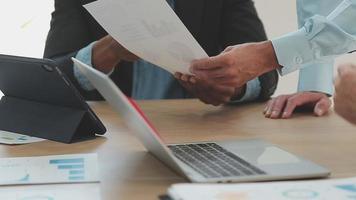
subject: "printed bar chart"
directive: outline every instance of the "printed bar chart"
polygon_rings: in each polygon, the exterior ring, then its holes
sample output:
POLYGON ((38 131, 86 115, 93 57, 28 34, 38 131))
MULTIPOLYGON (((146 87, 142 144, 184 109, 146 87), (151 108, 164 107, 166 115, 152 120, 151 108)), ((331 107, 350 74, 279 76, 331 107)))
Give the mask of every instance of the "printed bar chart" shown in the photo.
POLYGON ((68 170, 68 180, 73 181, 85 180, 85 170, 84 165, 85 161, 84 158, 74 158, 72 159, 61 159, 51 160, 48 162, 52 165, 56 165, 58 170, 68 170))

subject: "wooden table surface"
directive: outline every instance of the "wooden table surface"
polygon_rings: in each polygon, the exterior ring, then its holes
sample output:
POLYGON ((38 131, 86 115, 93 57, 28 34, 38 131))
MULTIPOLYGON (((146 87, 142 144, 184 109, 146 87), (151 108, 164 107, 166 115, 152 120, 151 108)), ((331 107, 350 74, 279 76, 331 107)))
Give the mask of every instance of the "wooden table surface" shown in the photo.
MULTIPOLYGON (((356 176, 356 127, 349 124, 332 112, 327 117, 317 118, 310 114, 298 114, 291 120, 275 120, 265 119, 262 113, 265 104, 254 104, 238 106, 213 107, 205 105, 195 100, 172 100, 170 101, 149 101, 139 102, 141 107, 160 133, 166 143, 174 143, 219 140, 261 138, 278 145, 287 150, 325 166, 332 171, 331 178, 336 178, 356 176)), ((165 193, 170 184, 185 182, 187 181, 178 175, 148 153, 138 140, 127 129, 120 117, 104 102, 91 102, 89 103, 109 130, 105 135, 94 140, 73 144, 63 144, 49 141, 19 146, 0 146, 0 157, 36 156, 66 154, 87 153, 98 153, 101 178, 100 188, 102 200, 156 200, 158 195, 165 193)))

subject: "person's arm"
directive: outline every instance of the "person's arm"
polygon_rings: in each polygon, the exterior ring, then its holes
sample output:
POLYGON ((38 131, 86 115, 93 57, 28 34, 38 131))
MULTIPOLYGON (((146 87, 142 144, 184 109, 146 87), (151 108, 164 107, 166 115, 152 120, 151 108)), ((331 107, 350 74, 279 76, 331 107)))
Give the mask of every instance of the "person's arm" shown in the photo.
MULTIPOLYGON (((282 118, 286 119, 292 117, 292 114, 299 108, 313 112, 317 116, 322 116, 328 112, 331 106, 331 101, 329 97, 333 94, 333 71, 334 60, 330 58, 307 64, 300 69, 298 89, 298 92, 291 94, 278 96, 269 101, 264 111, 265 117, 275 119, 282 118)), ((326 15, 333 9, 329 7, 334 5, 326 5, 315 7, 313 2, 301 0, 297 3, 298 11, 298 23, 300 27, 304 25, 305 21, 309 18, 317 14, 326 15)))
POLYGON ((121 61, 131 61, 137 59, 137 57, 129 52, 111 37, 109 36, 105 36, 97 41, 91 34, 95 34, 88 25, 90 23, 85 10, 79 0, 55 0, 55 10, 52 14, 51 28, 48 35, 46 45, 44 57, 52 59, 56 61, 61 69, 69 78, 86 100, 96 100, 101 99, 99 94, 94 89, 89 82, 76 68, 73 64, 71 58, 74 57, 95 68, 105 73, 110 74, 121 61))
MULTIPOLYGON (((76 58, 86 64, 93 67, 102 72, 106 74, 111 75, 114 71, 116 66, 122 61, 133 61, 139 59, 136 56, 128 51, 117 42, 109 35, 97 41, 92 43, 86 47, 82 49, 77 53, 76 58)), ((75 77, 80 84, 83 89, 87 91, 91 91, 95 89, 88 80, 74 64, 73 68, 75 77)))
MULTIPOLYGON (((263 25, 257 14, 253 1, 249 0, 225 0, 223 4, 223 13, 221 21, 222 26, 220 32, 220 44, 223 49, 230 45, 250 42, 263 41, 267 39, 263 25)), ((278 75, 275 69, 262 75, 240 86, 229 85, 229 87, 240 88, 236 90, 241 92, 227 99, 231 99, 227 102, 222 103, 238 103, 259 100, 263 101, 269 99, 270 97, 276 91, 278 80, 278 75)), ((191 80, 190 76, 179 76, 182 77, 181 81, 191 80)), ((191 85, 188 87, 191 88, 195 86, 191 85)), ((183 84, 188 86, 188 83, 183 84)))
POLYGON ((333 12, 326 17, 317 15, 307 20, 302 29, 271 41, 239 45, 228 48, 225 52, 218 56, 203 59, 193 62, 191 68, 191 72, 199 77, 208 78, 218 84, 231 85, 236 85, 240 86, 260 75, 273 69, 280 69, 282 75, 300 69, 304 64, 331 56, 347 53, 356 49, 356 26, 353 26, 353 20, 356 19, 356 0, 344 0, 333 12))
POLYGON ((345 0, 327 16, 316 15, 306 20, 303 26, 297 31, 272 40, 273 45, 277 56, 278 62, 282 67, 280 71, 282 75, 284 75, 297 70, 307 63, 327 57, 341 55, 356 50, 356 26, 353 25, 356 18, 356 0, 345 0))
MULTIPOLYGON (((259 17, 255 7, 253 1, 249 0, 226 0, 224 2, 222 22, 223 27, 221 33, 221 42, 224 48, 236 44, 241 44, 251 42, 257 42, 266 40, 267 38, 263 24, 259 17)), ((266 73, 261 75, 261 76, 246 83, 246 88, 245 95, 231 102, 245 102, 257 100, 261 100, 263 101, 269 99, 274 93, 277 87, 278 81, 278 75, 275 69, 271 71, 266 73)))
POLYGON ((95 91, 89 92, 82 88, 75 75, 71 58, 76 56, 80 50, 94 41, 91 35, 91 32, 86 21, 83 8, 82 7, 79 0, 55 0, 55 9, 52 14, 51 25, 47 38, 44 55, 45 58, 49 58, 57 62, 59 67, 66 75, 82 95, 87 99, 95 99, 99 94, 95 91))

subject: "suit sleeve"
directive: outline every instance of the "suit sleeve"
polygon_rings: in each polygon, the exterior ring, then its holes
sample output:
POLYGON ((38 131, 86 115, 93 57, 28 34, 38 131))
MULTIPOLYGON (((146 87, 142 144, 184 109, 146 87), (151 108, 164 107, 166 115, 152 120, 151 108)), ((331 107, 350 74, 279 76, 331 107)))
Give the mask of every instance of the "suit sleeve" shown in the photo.
MULTIPOLYGON (((262 23, 258 15, 254 5, 253 1, 249 0, 224 0, 223 10, 222 27, 221 38, 222 48, 226 48, 228 46, 245 43, 252 42, 257 42, 267 40, 267 37, 262 23)), ((259 77, 260 84, 261 88, 258 100, 264 101, 269 99, 274 93, 277 87, 278 81, 278 73, 274 70, 263 75, 259 77)))
POLYGON ((84 48, 94 40, 91 34, 89 27, 85 18, 85 11, 79 0, 55 0, 55 10, 52 14, 51 24, 46 43, 44 55, 45 58, 49 58, 57 62, 60 69, 64 72, 86 100, 97 100, 98 95, 96 91, 90 92, 83 90, 75 77, 73 67, 73 62, 71 61, 71 57, 75 57, 80 49, 84 48))

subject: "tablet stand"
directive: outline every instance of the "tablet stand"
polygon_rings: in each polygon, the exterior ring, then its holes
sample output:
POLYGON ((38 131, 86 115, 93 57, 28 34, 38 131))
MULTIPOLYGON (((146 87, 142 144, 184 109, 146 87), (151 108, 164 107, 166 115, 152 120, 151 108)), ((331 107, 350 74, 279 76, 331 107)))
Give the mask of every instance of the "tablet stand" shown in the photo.
POLYGON ((65 143, 71 143, 94 138, 96 134, 92 131, 96 128, 91 127, 89 121, 89 114, 87 111, 76 108, 65 107, 61 106, 27 100, 14 97, 3 96, 0 102, 0 130, 8 131, 35 137, 37 137, 65 143))

